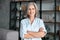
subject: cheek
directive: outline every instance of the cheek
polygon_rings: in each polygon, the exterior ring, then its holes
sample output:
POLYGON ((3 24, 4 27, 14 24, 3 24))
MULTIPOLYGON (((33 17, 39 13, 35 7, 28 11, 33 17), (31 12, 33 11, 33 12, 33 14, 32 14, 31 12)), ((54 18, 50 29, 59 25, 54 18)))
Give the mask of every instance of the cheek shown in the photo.
POLYGON ((33 10, 34 13, 37 11, 33 10))
POLYGON ((27 14, 30 15, 30 11, 28 11, 27 14))
POLYGON ((30 13, 30 10, 28 10, 28 13, 30 13))

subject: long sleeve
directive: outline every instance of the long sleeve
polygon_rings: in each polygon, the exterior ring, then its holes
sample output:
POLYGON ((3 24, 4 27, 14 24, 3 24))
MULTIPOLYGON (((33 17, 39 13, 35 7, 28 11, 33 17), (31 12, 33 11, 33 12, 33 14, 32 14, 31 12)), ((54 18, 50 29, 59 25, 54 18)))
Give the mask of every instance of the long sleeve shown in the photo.
POLYGON ((40 28, 41 28, 45 29, 43 31, 47 33, 47 31, 44 24, 43 20, 40 20, 40 28))
POLYGON ((24 21, 21 21, 21 22, 20 26, 21 24, 20 29, 20 36, 23 40, 24 38, 24 34, 27 34, 26 29, 26 23, 25 25, 24 21))

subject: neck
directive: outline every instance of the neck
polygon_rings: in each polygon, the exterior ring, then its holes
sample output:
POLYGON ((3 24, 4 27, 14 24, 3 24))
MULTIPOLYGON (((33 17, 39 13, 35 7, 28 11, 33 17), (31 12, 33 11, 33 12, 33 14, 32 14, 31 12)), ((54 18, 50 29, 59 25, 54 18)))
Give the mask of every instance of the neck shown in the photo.
POLYGON ((31 22, 33 19, 34 21, 34 17, 30 17, 31 22))
POLYGON ((32 24, 34 20, 34 17, 31 17, 29 18, 31 23, 32 24))

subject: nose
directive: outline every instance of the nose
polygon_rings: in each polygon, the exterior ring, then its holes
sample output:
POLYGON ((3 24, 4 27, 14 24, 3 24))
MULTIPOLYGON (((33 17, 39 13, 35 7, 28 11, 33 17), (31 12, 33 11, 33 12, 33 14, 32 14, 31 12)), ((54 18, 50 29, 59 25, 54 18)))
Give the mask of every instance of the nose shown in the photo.
POLYGON ((31 8, 30 13, 32 13, 32 9, 31 8))

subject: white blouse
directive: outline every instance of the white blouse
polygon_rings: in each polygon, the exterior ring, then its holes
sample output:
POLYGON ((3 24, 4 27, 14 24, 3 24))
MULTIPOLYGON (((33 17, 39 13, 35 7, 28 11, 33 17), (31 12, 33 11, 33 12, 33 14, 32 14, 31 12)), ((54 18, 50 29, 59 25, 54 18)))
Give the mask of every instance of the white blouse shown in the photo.
POLYGON ((23 40, 43 40, 40 38, 27 38, 29 39, 25 38, 24 38, 24 34, 27 34, 27 30, 30 31, 34 32, 38 32, 41 27, 44 28, 43 32, 44 30, 47 34, 46 28, 45 30, 45 26, 42 19, 38 18, 35 18, 32 24, 30 22, 29 18, 27 18, 22 20, 21 21, 20 33, 20 36, 22 40, 25 39, 23 40))

